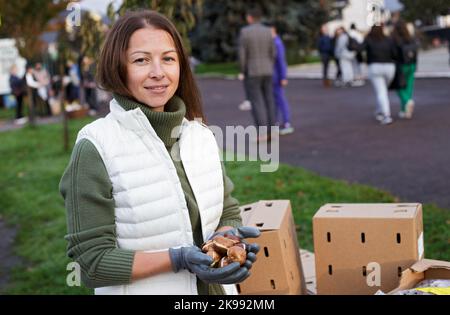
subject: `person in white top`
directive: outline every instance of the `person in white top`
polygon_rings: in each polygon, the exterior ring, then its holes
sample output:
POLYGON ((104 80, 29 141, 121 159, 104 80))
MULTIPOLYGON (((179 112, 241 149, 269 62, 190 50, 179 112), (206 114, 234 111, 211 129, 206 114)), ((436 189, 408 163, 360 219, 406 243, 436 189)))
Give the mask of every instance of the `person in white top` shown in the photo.
MULTIPOLYGON (((352 84, 352 85, 357 86, 364 85, 364 81, 362 71, 362 64, 363 60, 361 51, 356 51, 355 57, 352 61, 353 70, 354 76, 354 80, 352 84)), ((348 33, 349 37, 355 40, 358 45, 362 45, 364 38, 363 34, 358 30, 357 31, 356 26, 353 22, 350 27, 350 29, 348 33)))
POLYGON ((352 64, 355 57, 355 52, 348 49, 349 36, 343 27, 339 27, 336 32, 335 56, 339 59, 340 64, 342 73, 342 82, 343 86, 350 86, 354 79, 354 76, 352 64))

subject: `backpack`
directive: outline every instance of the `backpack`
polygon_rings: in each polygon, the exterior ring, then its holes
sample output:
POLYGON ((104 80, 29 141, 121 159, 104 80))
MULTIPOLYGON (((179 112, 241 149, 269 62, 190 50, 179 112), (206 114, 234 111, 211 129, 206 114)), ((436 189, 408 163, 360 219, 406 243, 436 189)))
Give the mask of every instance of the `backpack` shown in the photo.
POLYGON ((359 44, 357 40, 349 35, 348 36, 348 40, 349 38, 347 45, 347 49, 351 51, 358 51, 359 49, 359 44))
POLYGON ((400 55, 402 63, 407 64, 416 63, 417 57, 417 46, 415 42, 411 41, 412 42, 402 44, 400 47, 400 51, 401 55, 400 55))

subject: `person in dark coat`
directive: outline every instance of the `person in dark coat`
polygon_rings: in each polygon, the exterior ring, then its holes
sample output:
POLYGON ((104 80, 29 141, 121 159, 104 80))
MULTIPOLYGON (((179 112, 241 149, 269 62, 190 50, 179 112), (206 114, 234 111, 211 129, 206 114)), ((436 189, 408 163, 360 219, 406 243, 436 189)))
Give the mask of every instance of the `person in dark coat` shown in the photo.
POLYGON ((23 98, 26 94, 26 84, 24 78, 19 77, 18 74, 17 66, 13 65, 10 70, 10 75, 9 82, 13 96, 14 95, 17 103, 16 108, 16 113, 15 117, 17 123, 25 122, 23 113, 22 109, 23 107, 23 98))

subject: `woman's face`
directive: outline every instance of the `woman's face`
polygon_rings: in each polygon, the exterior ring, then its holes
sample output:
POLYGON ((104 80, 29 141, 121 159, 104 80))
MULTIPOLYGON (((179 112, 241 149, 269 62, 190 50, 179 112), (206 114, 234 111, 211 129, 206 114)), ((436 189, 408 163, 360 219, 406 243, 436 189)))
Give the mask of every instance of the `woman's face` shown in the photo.
POLYGON ((175 93, 178 88, 180 73, 179 57, 176 50, 174 42, 170 34, 163 30, 154 29, 153 27, 148 27, 135 31, 131 36, 126 54, 127 58, 127 87, 136 100, 148 106, 155 111, 164 111, 164 106, 175 93))

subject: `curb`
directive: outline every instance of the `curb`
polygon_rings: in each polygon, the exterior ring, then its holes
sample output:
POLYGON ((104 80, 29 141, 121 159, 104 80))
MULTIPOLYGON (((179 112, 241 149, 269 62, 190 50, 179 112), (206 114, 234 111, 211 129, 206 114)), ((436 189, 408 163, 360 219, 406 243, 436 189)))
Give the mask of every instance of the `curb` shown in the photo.
MULTIPOLYGON (((415 79, 450 79, 450 72, 415 72, 415 79)), ((229 75, 217 73, 207 73, 203 74, 195 74, 196 79, 212 79, 233 80, 238 80, 237 75, 229 75)), ((289 79, 302 79, 321 80, 323 76, 319 73, 296 73, 292 74, 288 74, 287 77, 289 79)), ((364 76, 364 79, 367 79, 367 76, 364 76)))

